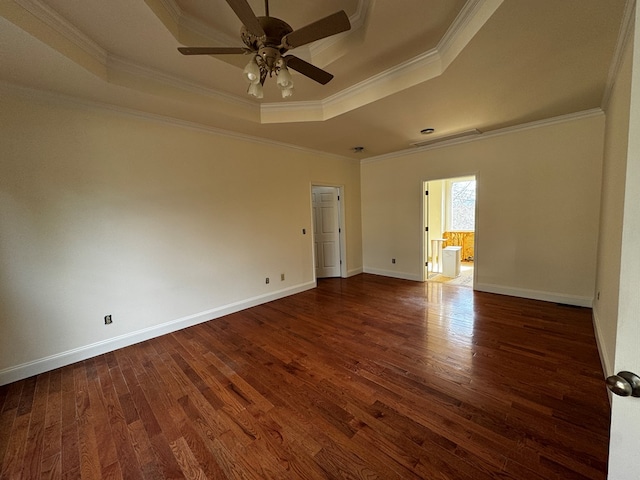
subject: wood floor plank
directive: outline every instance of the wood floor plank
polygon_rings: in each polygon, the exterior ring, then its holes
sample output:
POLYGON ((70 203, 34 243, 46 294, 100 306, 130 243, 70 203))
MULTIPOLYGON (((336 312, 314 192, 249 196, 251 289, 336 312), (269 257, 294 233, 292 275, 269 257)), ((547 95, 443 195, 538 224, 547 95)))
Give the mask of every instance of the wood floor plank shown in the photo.
MULTIPOLYGON (((103 440, 113 442, 116 452, 120 468, 127 478, 135 479, 139 479, 143 478, 140 464, 137 460, 134 449, 134 445, 130 435, 114 384, 116 382, 105 380, 105 382, 101 382, 101 390, 111 433, 110 438, 103 440)), ((120 369, 116 366, 109 370, 109 377, 113 379, 121 376, 120 369)))
POLYGON ((114 468, 112 465, 118 462, 117 451, 112 436, 111 427, 104 398, 101 394, 101 388, 97 379, 88 382, 89 400, 91 407, 91 417, 92 421, 91 426, 94 430, 95 445, 99 462, 100 470, 106 476, 107 472, 113 472, 114 468))
POLYGON ((33 478, 174 479, 319 479, 330 478, 474 480, 504 479, 523 480, 606 479, 609 418, 610 412, 589 309, 477 292, 467 288, 414 282, 364 274, 347 279, 320 279, 317 288, 0 387, 0 479, 33 478))
POLYGON ((47 457, 43 458, 41 465, 40 472, 40 480, 50 480, 59 479, 62 477, 61 468, 61 454, 57 453, 47 457))
POLYGON ((80 464, 80 455, 78 445, 79 440, 78 435, 78 428, 76 410, 76 394, 74 382, 74 372, 77 368, 81 368, 77 363, 63 368, 61 382, 62 403, 61 414, 61 469, 63 477, 72 477, 77 474, 79 478, 80 464))
POLYGON ((149 425, 149 438, 155 457, 155 461, 164 478, 182 478, 182 473, 171 448, 171 443, 176 441, 179 436, 178 430, 169 416, 167 408, 168 403, 160 393, 157 386, 151 376, 140 376, 141 383, 139 387, 139 393, 135 395, 137 410, 146 412, 143 421, 145 428, 149 425))
POLYGON ((4 399, 2 408, 2 412, 4 412, 12 410, 17 409, 19 403, 23 388, 26 383, 25 380, 21 382, 14 382, 7 385, 3 385, 0 389, 2 390, 4 399))
POLYGON ((23 465, 24 457, 27 446, 27 441, 28 427, 30 418, 28 414, 24 414, 20 416, 16 416, 9 431, 9 440, 5 450, 2 463, 0 466, 0 479, 5 480, 12 480, 16 478, 20 478, 23 465))
MULTIPOLYGON (((4 410, 0 414, 0 459, 5 459, 7 450, 11 437, 11 434, 17 411, 17 402, 15 407, 10 409, 8 408, 4 410)), ((3 463, 0 460, 0 469, 3 463)))
POLYGON ((38 478, 40 474, 41 463, 43 448, 45 424, 46 417, 47 397, 49 389, 49 372, 37 376, 36 387, 34 394, 34 399, 30 417, 27 441, 27 451, 26 449, 22 469, 22 478, 38 478))

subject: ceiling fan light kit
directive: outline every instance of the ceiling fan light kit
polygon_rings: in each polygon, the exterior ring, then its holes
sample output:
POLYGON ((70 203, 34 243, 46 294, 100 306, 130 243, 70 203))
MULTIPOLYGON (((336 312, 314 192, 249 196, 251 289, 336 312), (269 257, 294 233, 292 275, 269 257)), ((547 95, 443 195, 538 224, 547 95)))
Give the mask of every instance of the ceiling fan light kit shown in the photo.
POLYGON ((263 86, 267 76, 276 76, 276 82, 281 91, 282 97, 287 98, 293 94, 293 81, 288 67, 323 85, 332 79, 333 75, 293 55, 283 55, 289 50, 349 30, 351 26, 348 17, 342 10, 294 31, 287 23, 277 18, 269 16, 268 0, 265 0, 265 16, 257 18, 246 0, 225 0, 243 23, 241 38, 246 47, 179 47, 178 51, 184 55, 206 55, 251 54, 252 58, 244 69, 243 74, 249 85, 247 93, 257 98, 264 98, 263 86))
POLYGON ((277 76, 277 84, 280 88, 284 89, 293 88, 293 83, 291 75, 284 63, 279 69, 277 76))
POLYGON ((255 56, 249 62, 245 68, 243 72, 247 81, 251 84, 260 82, 260 67, 259 67, 255 56))
POLYGON ((257 98, 263 98, 263 89, 262 87, 267 76, 272 76, 276 73, 276 82, 281 91, 282 97, 285 98, 290 97, 293 93, 293 81, 290 73, 283 58, 278 55, 274 57, 273 52, 266 51, 262 56, 259 54, 253 56, 243 71, 245 78, 249 83, 248 94, 257 98))
POLYGON ((247 93, 252 96, 260 99, 264 97, 264 94, 262 85, 259 81, 255 83, 251 83, 248 88, 247 93))

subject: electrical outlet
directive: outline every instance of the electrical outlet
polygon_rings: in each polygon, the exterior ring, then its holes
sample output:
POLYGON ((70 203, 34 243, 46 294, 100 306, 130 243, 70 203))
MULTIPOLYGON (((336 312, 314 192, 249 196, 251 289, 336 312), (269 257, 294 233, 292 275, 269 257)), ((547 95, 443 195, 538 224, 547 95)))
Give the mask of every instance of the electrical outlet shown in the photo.
POLYGON ((392 264, 395 264, 396 263, 396 259, 394 258, 392 258, 391 261, 392 264))
POLYGON ((112 315, 107 315, 104 317, 104 321, 105 325, 112 324, 112 315))
POLYGON ((269 277, 266 277, 265 283, 268 284, 270 283, 270 281, 269 277))
POLYGON ((281 281, 284 281, 285 279, 285 274, 283 273, 281 273, 281 281))

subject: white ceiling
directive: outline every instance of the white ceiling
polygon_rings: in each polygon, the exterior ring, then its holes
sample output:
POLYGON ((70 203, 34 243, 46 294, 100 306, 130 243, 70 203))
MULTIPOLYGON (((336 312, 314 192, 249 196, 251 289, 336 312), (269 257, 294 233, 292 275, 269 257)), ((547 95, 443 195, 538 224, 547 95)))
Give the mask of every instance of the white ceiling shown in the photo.
MULTIPOLYGON (((243 46, 239 36, 241 23, 224 0, 0 0, 0 81, 128 110, 139 111, 214 128, 354 158, 365 158, 411 148, 409 144, 428 138, 420 135, 421 128, 436 128, 435 138, 476 128, 482 132, 601 107, 628 0, 364 0, 270 0, 270 15, 284 20, 295 29, 342 9, 349 15, 353 28, 348 32, 293 50, 294 54, 336 75, 325 87, 294 73, 295 94, 285 101, 281 99, 274 79, 266 79, 264 100, 249 98, 242 75, 247 56, 183 56, 176 51, 177 46, 243 46), (357 155, 351 149, 360 145, 366 149, 357 155)), ((264 1, 248 0, 256 15, 264 15, 264 1)))

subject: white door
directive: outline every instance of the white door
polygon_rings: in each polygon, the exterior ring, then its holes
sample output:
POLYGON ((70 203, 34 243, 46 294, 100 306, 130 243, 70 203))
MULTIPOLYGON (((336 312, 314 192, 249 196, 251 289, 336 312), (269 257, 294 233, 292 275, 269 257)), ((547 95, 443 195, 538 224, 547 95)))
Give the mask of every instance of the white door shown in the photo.
MULTIPOLYGON (((640 375, 640 188, 640 14, 636 11, 636 24, 634 36, 633 71, 632 75, 628 147, 624 205, 621 256, 620 285, 614 372, 627 371, 640 375)), ((640 451, 640 398, 612 396, 612 410, 609 465, 609 480, 636 480, 640 478, 640 469, 637 458, 640 451)))
POLYGON ((340 251, 339 205, 338 187, 323 187, 313 186, 312 193, 314 232, 315 262, 316 278, 337 277, 341 276, 340 251))

